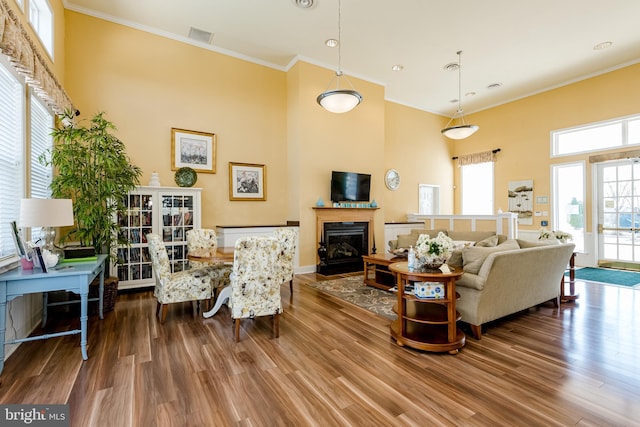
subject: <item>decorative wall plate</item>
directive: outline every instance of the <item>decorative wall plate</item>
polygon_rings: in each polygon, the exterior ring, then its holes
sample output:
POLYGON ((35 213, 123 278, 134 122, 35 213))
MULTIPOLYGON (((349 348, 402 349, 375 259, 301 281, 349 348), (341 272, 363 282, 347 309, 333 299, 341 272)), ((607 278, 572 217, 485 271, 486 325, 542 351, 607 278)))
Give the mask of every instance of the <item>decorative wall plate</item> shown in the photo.
POLYGON ((187 167, 182 167, 176 171, 175 176, 175 181, 178 186, 183 187, 192 187, 196 183, 197 179, 197 174, 193 168, 187 167))
POLYGON ((386 172, 385 177, 385 185, 386 185, 388 189, 393 191, 397 190, 400 184, 400 177, 398 172, 394 169, 390 169, 386 172))

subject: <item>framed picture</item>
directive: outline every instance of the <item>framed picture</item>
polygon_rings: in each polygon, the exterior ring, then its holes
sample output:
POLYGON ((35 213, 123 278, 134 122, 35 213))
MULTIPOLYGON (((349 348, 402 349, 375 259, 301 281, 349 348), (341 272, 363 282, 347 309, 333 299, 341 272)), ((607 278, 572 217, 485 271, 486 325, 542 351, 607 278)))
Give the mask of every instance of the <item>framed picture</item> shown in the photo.
POLYGON ((182 129, 172 128, 171 148, 172 152, 172 170, 177 170, 183 167, 189 167, 200 173, 216 173, 216 134, 210 133, 191 131, 182 129))
POLYGON ((18 254, 20 257, 24 257, 28 260, 30 260, 30 256, 22 239, 16 223, 16 221, 12 221, 10 225, 11 225, 12 233, 18 254))
POLYGON ((235 163, 229 162, 229 169, 230 195, 230 200, 266 201, 266 188, 265 165, 242 163, 235 163))

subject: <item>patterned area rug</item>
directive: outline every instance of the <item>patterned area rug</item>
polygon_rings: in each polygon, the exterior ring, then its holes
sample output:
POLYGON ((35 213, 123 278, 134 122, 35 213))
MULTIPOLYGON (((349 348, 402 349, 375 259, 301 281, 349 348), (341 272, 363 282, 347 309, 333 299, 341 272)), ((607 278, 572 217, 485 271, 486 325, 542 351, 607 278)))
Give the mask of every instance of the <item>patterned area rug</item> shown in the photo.
POLYGON ((309 286, 332 295, 375 313, 393 320, 397 318, 396 314, 392 310, 393 305, 397 300, 396 294, 365 285, 363 281, 363 276, 348 276, 350 277, 312 283, 309 286))

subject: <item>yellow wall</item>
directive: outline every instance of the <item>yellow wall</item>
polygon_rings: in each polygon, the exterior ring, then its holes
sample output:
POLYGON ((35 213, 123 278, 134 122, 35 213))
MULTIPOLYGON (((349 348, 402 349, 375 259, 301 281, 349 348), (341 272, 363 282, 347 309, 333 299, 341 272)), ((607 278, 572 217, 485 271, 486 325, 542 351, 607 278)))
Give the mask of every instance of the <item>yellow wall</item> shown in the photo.
POLYGON ((453 214, 453 165, 450 152, 450 142, 440 134, 440 130, 444 123, 443 117, 387 101, 385 107, 385 169, 396 169, 399 173, 401 180, 399 188, 393 192, 384 187, 384 197, 382 201, 385 208, 385 222, 405 222, 407 213, 417 213, 419 209, 419 183, 440 186, 440 214, 453 214))
MULTIPOLYGON (((326 205, 330 205, 330 182, 332 170, 372 174, 371 193, 372 200, 383 192, 382 176, 384 165, 384 89, 380 86, 353 78, 349 78, 354 87, 363 95, 365 101, 354 110, 346 114, 335 114, 327 112, 317 104, 316 97, 325 90, 333 76, 333 72, 304 62, 298 62, 289 72, 292 76, 288 90, 296 94, 295 99, 288 107, 292 111, 291 116, 295 118, 295 123, 289 123, 292 138, 290 142, 295 148, 291 162, 298 166, 290 172, 289 180, 297 182, 298 192, 296 197, 300 226, 301 265, 312 265, 316 263, 316 252, 317 248, 315 206, 318 198, 322 198, 326 205)), ((383 241, 384 231, 384 215, 377 211, 375 234, 383 241)))
POLYGON ((163 186, 175 186, 174 173, 171 169, 171 127, 217 134, 217 174, 199 173, 196 187, 203 188, 203 226, 256 224, 265 225, 285 222, 287 211, 288 179, 286 164, 287 135, 286 130, 286 78, 282 72, 98 19, 67 11, 67 75, 65 86, 73 101, 85 119, 102 110, 118 128, 117 136, 126 144, 131 161, 143 169, 142 184, 147 184, 153 171, 158 171, 163 186), (267 201, 229 201, 228 162, 266 164, 267 201))
MULTIPOLYGON (((481 126, 480 132, 465 140, 451 141, 439 134, 447 118, 383 100, 384 87, 349 76, 351 83, 364 97, 364 102, 350 113, 339 115, 328 113, 316 104, 316 96, 326 89, 335 72, 300 61, 286 73, 73 12, 66 11, 66 39, 65 88, 85 118, 101 110, 119 127, 118 136, 126 143, 131 160, 143 169, 142 185, 149 181, 150 172, 159 171, 162 185, 174 185, 171 166, 170 128, 175 127, 218 134, 217 174, 199 174, 196 186, 203 188, 203 226, 284 224, 287 220, 300 221, 301 265, 312 265, 316 263, 315 204, 319 197, 330 204, 330 176, 332 169, 372 174, 371 198, 378 202, 375 233, 379 247, 384 239, 384 222, 405 222, 407 213, 418 211, 418 184, 440 185, 440 214, 459 213, 459 173, 450 157, 500 148, 495 171, 495 209, 507 209, 508 181, 534 179, 534 195, 550 195, 550 164, 588 158, 581 156, 549 160, 549 131, 639 112, 640 98, 633 95, 640 82, 639 64, 468 116, 468 120, 481 126), (267 202, 231 202, 228 193, 228 162, 265 163, 267 170, 267 202), (393 193, 384 186, 384 171, 397 168, 401 176, 401 187, 393 193)), ((551 211, 551 205, 535 205, 533 209, 551 211)), ((586 180, 590 197, 590 169, 586 180)), ((538 229, 540 218, 529 228, 538 229)))
MULTIPOLYGON (((509 181, 533 179, 534 183, 534 196, 551 196, 551 165, 581 160, 586 161, 586 200, 585 206, 587 231, 591 231, 591 184, 592 176, 587 154, 550 159, 550 131, 640 113, 640 63, 631 66, 493 108, 468 116, 468 121, 481 127, 473 137, 453 143, 455 156, 500 148, 495 166, 495 209, 501 208, 506 211, 508 207, 507 192, 509 181)), ((552 220, 548 217, 534 217, 534 225, 519 227, 522 229, 538 230, 542 219, 552 220)), ((534 204, 534 211, 548 211, 551 215, 551 203, 543 205, 534 204)), ((455 204, 456 213, 460 212, 460 194, 456 191, 455 204)), ((460 182, 456 168, 456 185, 460 182)), ((548 226, 553 229, 551 221, 548 226)))

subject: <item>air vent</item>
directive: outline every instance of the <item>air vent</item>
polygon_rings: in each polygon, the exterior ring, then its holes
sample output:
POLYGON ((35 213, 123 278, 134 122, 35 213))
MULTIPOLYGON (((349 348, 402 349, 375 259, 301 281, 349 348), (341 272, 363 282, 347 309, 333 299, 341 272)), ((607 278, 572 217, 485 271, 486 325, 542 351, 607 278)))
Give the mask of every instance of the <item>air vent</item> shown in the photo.
POLYGON ((213 33, 203 30, 198 29, 193 27, 190 27, 189 33, 188 37, 194 40, 205 43, 210 44, 211 44, 213 37, 213 33))
POLYGON ((296 5, 301 8, 306 9, 310 8, 314 6, 314 0, 294 0, 296 5))
POLYGON ((442 68, 446 71, 457 71, 459 67, 459 64, 457 63, 450 63, 446 65, 442 68))

